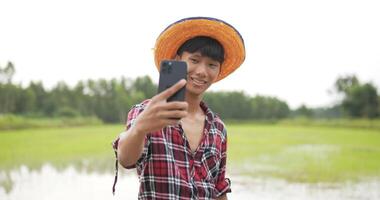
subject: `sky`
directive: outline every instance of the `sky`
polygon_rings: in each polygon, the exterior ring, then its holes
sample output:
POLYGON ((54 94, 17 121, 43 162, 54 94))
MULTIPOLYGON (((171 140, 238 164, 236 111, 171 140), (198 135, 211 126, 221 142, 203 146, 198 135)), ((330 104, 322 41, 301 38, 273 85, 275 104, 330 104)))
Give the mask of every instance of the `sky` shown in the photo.
POLYGON ((292 109, 302 105, 311 107, 328 106, 335 103, 340 99, 332 91, 335 80, 339 77, 354 74, 363 82, 371 82, 379 89, 380 82, 380 1, 353 0, 320 0, 316 1, 298 0, 275 0, 257 1, 235 0, 152 1, 142 0, 138 1, 114 0, 0 0, 0 66, 4 67, 9 60, 15 64, 16 72, 13 81, 26 86, 31 81, 42 81, 45 87, 50 88, 61 80, 73 86, 80 80, 105 78, 106 79, 126 77, 133 78, 146 75, 150 76, 154 82, 158 82, 158 74, 153 61, 153 49, 157 36, 170 24, 185 17, 204 16, 219 18, 233 25, 244 38, 246 50, 246 59, 242 66, 229 76, 210 87, 211 91, 242 91, 251 96, 260 95, 275 97, 287 102, 292 109))

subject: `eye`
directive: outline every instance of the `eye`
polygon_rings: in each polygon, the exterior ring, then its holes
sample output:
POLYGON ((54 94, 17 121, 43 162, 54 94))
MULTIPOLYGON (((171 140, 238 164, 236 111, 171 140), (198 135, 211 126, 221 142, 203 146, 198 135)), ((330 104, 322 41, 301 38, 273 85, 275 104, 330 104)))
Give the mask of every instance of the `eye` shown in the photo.
POLYGON ((213 69, 217 69, 218 67, 218 65, 211 63, 210 65, 209 63, 209 68, 213 69))
POLYGON ((193 58, 189 58, 191 62, 191 63, 196 64, 199 62, 197 59, 193 58))

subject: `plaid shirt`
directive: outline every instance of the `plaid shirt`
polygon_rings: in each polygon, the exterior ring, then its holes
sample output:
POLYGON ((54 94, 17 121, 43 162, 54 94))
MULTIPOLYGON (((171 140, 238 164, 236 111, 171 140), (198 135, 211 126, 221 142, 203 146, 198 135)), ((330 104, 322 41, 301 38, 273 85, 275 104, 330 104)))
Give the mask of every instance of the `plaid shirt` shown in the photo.
MULTIPOLYGON (((220 118, 213 113, 202 101, 200 105, 206 115, 204 133, 200 145, 194 153, 190 149, 189 143, 180 124, 173 126, 168 126, 158 131, 147 134, 145 138, 145 144, 142 155, 134 165, 126 168, 132 168, 136 167, 140 182, 140 186, 138 199, 190 199, 213 199, 231 191, 229 178, 225 178, 226 166, 226 157, 227 139, 226 130, 223 123, 220 118)), ((139 104, 134 106, 128 114, 127 129, 133 125, 137 117, 144 109, 149 102, 149 99, 139 104)), ((117 157, 118 138, 112 143, 117 157)), ((115 181, 118 179, 116 175, 115 181)))

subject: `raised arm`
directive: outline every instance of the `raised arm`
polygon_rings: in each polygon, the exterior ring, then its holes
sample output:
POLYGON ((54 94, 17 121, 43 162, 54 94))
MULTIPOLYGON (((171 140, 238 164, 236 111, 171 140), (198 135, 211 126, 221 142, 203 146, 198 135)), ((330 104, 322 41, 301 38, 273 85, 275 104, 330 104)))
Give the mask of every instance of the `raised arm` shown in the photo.
POLYGON ((143 152, 145 138, 147 134, 161 129, 169 125, 174 125, 178 123, 178 119, 185 117, 187 114, 187 109, 188 105, 187 102, 167 102, 168 98, 181 88, 185 86, 186 82, 185 80, 182 80, 177 83, 171 87, 159 94, 153 97, 149 103, 143 111, 139 114, 135 120, 127 130, 121 134, 118 143, 118 156, 119 162, 122 166, 127 167, 135 164, 141 156, 143 152))

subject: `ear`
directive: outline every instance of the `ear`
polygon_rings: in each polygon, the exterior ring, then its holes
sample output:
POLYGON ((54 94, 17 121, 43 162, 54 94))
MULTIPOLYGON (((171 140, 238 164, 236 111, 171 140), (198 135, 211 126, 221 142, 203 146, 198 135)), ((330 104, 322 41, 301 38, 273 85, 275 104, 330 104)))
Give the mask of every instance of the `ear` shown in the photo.
POLYGON ((180 60, 180 57, 177 53, 176 56, 175 55, 174 60, 178 60, 176 61, 180 60))

